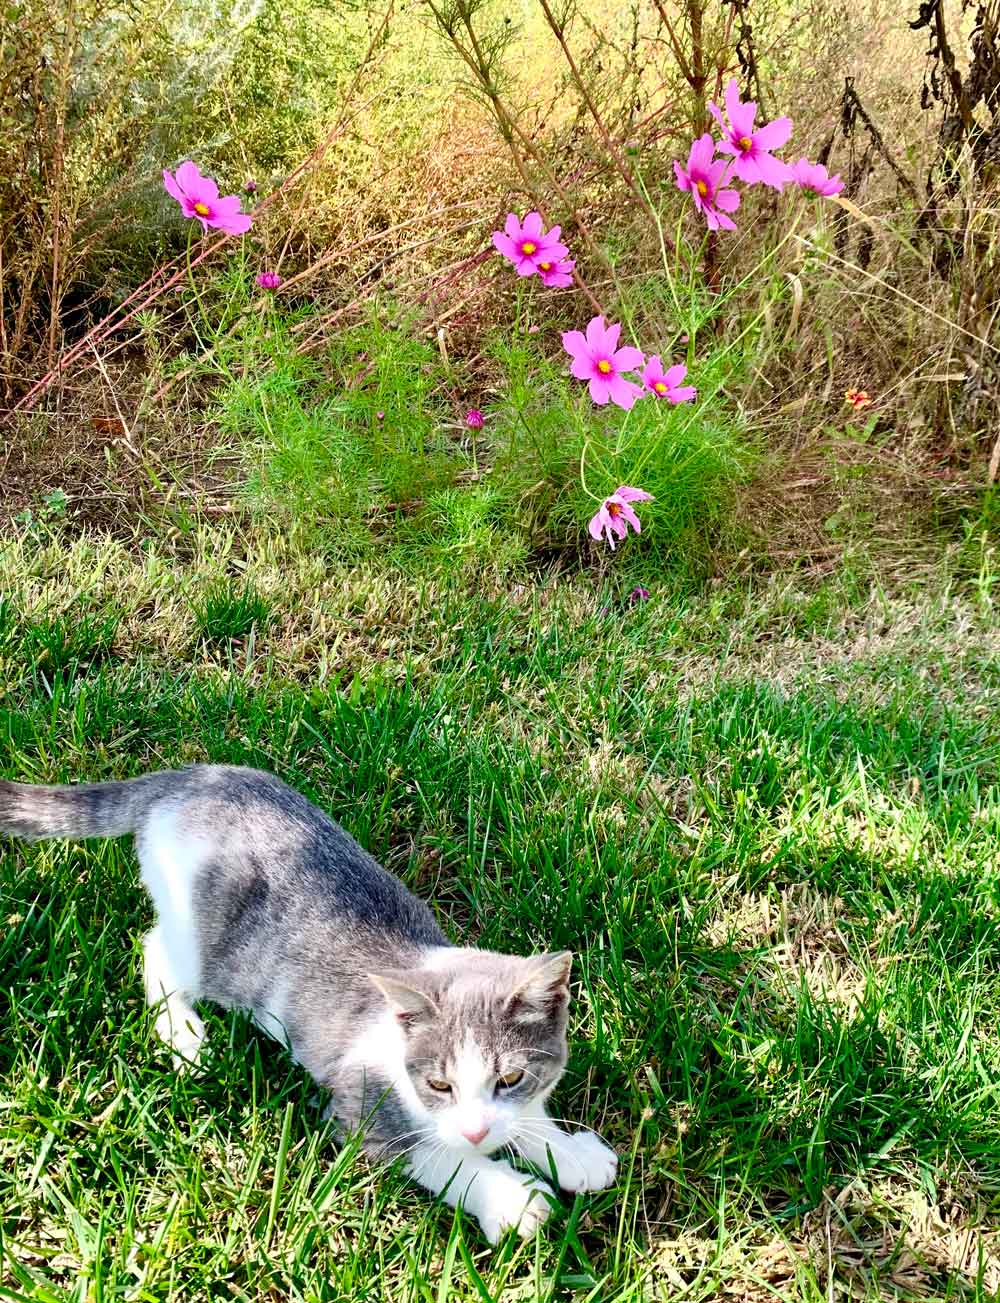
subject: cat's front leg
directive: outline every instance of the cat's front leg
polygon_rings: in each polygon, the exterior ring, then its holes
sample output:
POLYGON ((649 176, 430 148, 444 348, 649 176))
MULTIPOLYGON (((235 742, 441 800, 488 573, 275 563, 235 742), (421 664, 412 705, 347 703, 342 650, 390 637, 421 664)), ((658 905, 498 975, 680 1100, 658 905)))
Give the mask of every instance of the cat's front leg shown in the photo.
POLYGON ((588 1130, 567 1133, 546 1115, 543 1105, 538 1105, 525 1118, 516 1134, 516 1146, 521 1155, 547 1173, 554 1171, 560 1189, 575 1193, 603 1189, 613 1184, 617 1176, 618 1156, 596 1133, 588 1130))
POLYGON ((440 1145, 419 1145, 406 1159, 407 1169, 416 1181, 452 1206, 460 1205, 478 1220, 490 1244, 496 1244, 511 1227, 523 1237, 529 1237, 550 1215, 554 1195, 546 1183, 518 1172, 508 1162, 477 1154, 461 1157, 441 1150, 440 1145))

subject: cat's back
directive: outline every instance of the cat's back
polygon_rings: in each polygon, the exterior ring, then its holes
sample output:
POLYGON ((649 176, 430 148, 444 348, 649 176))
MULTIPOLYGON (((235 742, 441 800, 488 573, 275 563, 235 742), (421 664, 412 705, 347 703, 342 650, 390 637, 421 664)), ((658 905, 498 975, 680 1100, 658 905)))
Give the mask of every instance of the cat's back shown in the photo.
POLYGON ((376 934, 384 933, 422 945, 441 945, 445 940, 429 908, 386 870, 332 817, 272 773, 244 767, 204 765, 185 770, 177 791, 153 815, 149 832, 155 837, 158 817, 162 834, 196 842, 203 852, 194 887, 199 916, 219 941, 290 927, 334 925, 376 934))

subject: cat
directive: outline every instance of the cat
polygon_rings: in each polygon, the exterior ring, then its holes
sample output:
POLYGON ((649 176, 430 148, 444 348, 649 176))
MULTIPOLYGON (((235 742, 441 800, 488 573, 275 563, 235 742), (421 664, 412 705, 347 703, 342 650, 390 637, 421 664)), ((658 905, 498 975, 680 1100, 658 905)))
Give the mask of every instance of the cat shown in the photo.
POLYGON ((512 1228, 527 1237, 549 1217, 555 1195, 546 1180, 518 1171, 502 1154, 505 1149, 552 1176, 562 1189, 575 1192, 607 1188, 616 1178, 618 1156, 593 1131, 564 1132, 544 1107, 565 1069, 571 952, 520 957, 450 944, 431 911, 324 812, 272 774, 242 767, 198 765, 118 782, 52 787, 0 782, 0 832, 28 839, 134 836, 143 880, 156 908, 156 924, 144 939, 144 982, 157 1033, 171 1049, 176 1067, 198 1063, 206 1030, 192 1003, 198 999, 249 1011, 258 1027, 282 1043, 330 1096, 329 1113, 345 1132, 359 1131, 369 1156, 402 1162, 416 1182, 474 1216, 492 1244, 512 1228))

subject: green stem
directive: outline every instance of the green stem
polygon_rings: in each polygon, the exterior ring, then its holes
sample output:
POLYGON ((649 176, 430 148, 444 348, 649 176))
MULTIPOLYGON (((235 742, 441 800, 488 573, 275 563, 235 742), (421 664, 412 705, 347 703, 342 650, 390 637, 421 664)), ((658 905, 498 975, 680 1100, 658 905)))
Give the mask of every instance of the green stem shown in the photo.
MULTIPOLYGON (((195 282, 193 271, 191 254, 194 234, 194 222, 190 222, 186 253, 186 263, 189 283, 201 317, 205 327, 207 336, 211 338, 214 332, 195 282)), ((200 338, 198 344, 202 344, 200 338)))

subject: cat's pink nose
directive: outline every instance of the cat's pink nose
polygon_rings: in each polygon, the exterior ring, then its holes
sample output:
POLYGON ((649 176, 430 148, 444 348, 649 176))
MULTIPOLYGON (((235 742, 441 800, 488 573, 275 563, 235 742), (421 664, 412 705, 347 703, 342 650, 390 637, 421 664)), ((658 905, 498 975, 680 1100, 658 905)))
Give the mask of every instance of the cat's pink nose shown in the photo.
POLYGON ((480 1129, 474 1130, 463 1130, 461 1134, 473 1145, 477 1145, 485 1138, 489 1131, 489 1126, 484 1124, 480 1129))

